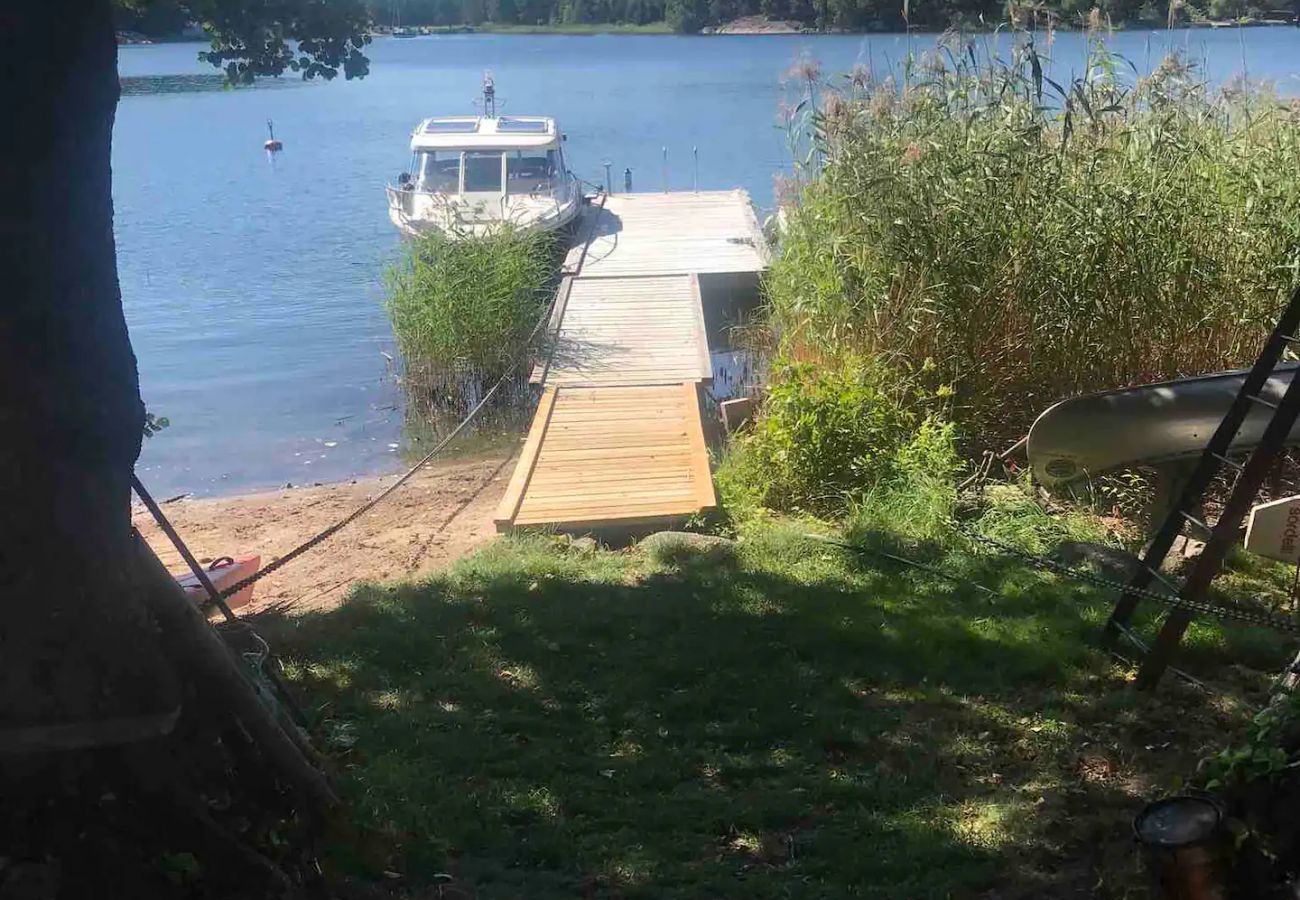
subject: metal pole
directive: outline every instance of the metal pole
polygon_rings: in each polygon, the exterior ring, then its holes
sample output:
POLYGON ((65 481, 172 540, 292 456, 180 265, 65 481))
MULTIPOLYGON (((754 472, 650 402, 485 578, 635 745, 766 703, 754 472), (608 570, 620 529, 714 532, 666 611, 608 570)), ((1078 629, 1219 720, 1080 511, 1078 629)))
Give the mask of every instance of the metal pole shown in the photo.
POLYGON ((692 149, 693 154, 694 172, 694 180, 693 184, 695 193, 698 193, 699 189, 699 171, 698 146, 694 146, 692 149))
POLYGON ((237 618, 211 580, 208 573, 193 555, 150 494, 133 472, 132 477, 133 488, 164 533, 170 540, 208 595, 209 599, 223 614, 227 621, 235 621, 237 618))
POLYGON ((605 171, 605 185, 607 194, 612 194, 611 167, 612 163, 608 160, 603 163, 605 171))
POLYGON ((668 170, 667 166, 668 152, 666 145, 662 149, 662 174, 663 192, 668 193, 668 170))

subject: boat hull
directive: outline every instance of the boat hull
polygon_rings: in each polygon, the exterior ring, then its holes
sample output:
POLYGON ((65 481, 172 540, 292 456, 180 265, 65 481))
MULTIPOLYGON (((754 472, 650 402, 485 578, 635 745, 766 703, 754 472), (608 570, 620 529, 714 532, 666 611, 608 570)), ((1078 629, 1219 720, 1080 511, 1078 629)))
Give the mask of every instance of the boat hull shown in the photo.
POLYGON ((566 202, 544 203, 524 203, 506 210, 499 216, 479 215, 479 210, 473 207, 447 202, 417 204, 402 196, 402 192, 389 189, 389 219, 405 237, 414 237, 429 233, 440 233, 453 240, 478 237, 509 227, 519 231, 557 231, 569 225, 579 216, 585 199, 579 191, 573 190, 566 202))
MULTIPOLYGON (((1035 479, 1050 489, 1127 466, 1158 464, 1199 457, 1244 383, 1247 372, 1242 370, 1181 379, 1080 396, 1059 402, 1042 413, 1031 427, 1026 449, 1035 479)), ((1246 453, 1259 443, 1272 411, 1253 405, 1231 448, 1235 453, 1246 453)), ((1300 363, 1279 364, 1260 393, 1263 398, 1277 404, 1300 368, 1300 363)), ((1287 435, 1289 444, 1300 443, 1300 423, 1287 435)))

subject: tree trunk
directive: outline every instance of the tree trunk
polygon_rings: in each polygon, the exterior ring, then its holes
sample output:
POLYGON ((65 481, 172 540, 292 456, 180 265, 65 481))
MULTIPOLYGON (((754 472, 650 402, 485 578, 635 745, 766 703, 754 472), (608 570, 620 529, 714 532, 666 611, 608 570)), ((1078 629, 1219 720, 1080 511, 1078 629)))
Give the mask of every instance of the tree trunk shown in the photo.
POLYGON ((5 134, 0 143, 0 498, 0 752, 90 746, 138 739, 168 731, 178 705, 177 681, 159 651, 157 635, 137 597, 130 527, 130 475, 140 447, 144 412, 118 288, 112 220, 110 153, 112 128, 119 91, 111 0, 45 0, 5 4, 0 13, 0 71, 5 134))

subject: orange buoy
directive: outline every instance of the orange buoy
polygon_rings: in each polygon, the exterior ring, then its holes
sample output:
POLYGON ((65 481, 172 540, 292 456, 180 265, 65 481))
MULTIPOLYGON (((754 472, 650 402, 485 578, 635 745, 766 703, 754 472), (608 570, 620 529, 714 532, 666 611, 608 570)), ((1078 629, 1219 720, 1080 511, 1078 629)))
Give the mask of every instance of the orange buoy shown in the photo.
POLYGON ((281 151, 283 148, 282 142, 275 138, 273 128, 272 120, 268 119, 267 122, 269 136, 268 140, 264 142, 264 149, 268 152, 272 153, 281 151))

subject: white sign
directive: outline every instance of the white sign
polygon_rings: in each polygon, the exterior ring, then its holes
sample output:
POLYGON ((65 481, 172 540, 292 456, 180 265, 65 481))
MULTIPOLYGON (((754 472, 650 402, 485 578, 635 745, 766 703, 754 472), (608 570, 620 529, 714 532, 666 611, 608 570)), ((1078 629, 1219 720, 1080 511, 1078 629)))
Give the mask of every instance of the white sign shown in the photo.
POLYGON ((1300 563, 1300 496, 1292 496, 1256 506, 1251 511, 1245 543, 1246 549, 1253 553, 1287 563, 1300 563))

